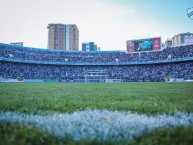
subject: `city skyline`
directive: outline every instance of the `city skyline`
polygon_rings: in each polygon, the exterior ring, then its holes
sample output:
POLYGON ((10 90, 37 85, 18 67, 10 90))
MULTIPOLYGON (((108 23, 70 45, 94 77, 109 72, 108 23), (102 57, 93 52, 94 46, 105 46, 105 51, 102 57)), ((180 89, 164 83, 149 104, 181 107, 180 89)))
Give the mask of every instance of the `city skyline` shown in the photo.
POLYGON ((48 40, 48 34, 47 25, 51 23, 76 24, 79 29, 79 48, 81 48, 82 42, 96 42, 101 48, 101 50, 126 50, 126 41, 135 39, 155 37, 162 37, 162 43, 168 38, 172 38, 176 34, 189 32, 192 33, 193 27, 193 21, 188 18, 186 10, 191 7, 193 7, 193 0, 144 0, 134 0, 136 1, 128 0, 55 0, 19 0, 15 1, 7 0, 6 1, 0 0, 3 6, 0 10, 1 21, 0 26, 0 43, 24 42, 24 46, 40 48, 47 48, 48 40))

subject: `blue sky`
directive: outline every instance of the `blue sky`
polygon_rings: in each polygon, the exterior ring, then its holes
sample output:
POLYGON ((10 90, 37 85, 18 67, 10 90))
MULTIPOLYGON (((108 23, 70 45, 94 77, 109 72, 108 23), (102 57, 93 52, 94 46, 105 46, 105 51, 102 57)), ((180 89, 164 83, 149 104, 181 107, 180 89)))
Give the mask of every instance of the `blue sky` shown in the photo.
POLYGON ((0 16, 1 20, 0 27, 0 42, 7 43, 22 41, 26 47, 27 46, 42 48, 47 48, 48 32, 47 27, 48 23, 56 23, 77 24, 80 34, 80 48, 82 42, 93 41, 101 47, 101 50, 126 50, 126 40, 161 36, 163 41, 168 38, 172 38, 176 34, 187 32, 193 32, 193 21, 188 18, 186 12, 187 8, 193 7, 193 0, 19 0, 15 1, 11 0, 0 0, 2 8, 0 10, 0 16))

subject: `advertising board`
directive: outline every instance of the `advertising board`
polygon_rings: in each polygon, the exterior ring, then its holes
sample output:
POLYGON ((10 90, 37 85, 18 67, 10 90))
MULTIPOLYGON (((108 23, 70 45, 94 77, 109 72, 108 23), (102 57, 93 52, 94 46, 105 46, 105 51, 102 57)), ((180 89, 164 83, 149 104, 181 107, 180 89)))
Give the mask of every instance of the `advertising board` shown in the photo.
POLYGON ((159 37, 155 37, 157 38, 148 38, 144 39, 130 40, 126 41, 127 49, 128 52, 137 52, 150 51, 154 51, 161 50, 161 38, 159 37))

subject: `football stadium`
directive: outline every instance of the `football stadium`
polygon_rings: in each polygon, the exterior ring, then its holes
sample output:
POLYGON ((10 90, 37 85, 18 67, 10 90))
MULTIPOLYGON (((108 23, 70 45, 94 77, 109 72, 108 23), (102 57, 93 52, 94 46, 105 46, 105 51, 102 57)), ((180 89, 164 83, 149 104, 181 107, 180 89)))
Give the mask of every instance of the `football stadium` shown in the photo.
POLYGON ((174 47, 168 47, 158 51, 146 51, 130 53, 121 51, 100 51, 94 52, 72 51, 53 50, 11 45, 1 43, 0 46, 0 82, 0 97, 0 136, 2 145, 10 144, 53 144, 57 145, 62 144, 191 144, 193 140, 193 88, 193 45, 189 45, 174 47))
POLYGON ((193 13, 192 0, 93 0, 19 0, 15 1, 7 0, 2 3, 0 11, 1 22, 0 27, 0 145, 193 145, 193 32, 193 13))

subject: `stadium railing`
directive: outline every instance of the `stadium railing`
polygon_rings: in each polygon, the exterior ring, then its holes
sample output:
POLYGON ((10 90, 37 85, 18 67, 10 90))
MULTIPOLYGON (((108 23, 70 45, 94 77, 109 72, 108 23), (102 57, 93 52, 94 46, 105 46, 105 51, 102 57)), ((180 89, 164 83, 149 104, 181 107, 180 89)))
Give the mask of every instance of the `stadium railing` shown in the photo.
POLYGON ((74 62, 59 62, 43 61, 27 60, 16 59, 10 58, 6 58, 0 57, 0 61, 16 62, 23 63, 41 64, 45 64, 58 65, 132 65, 147 64, 151 64, 164 63, 179 62, 188 61, 192 61, 193 59, 193 57, 180 58, 176 58, 164 60, 145 61, 133 62, 108 62, 104 63, 104 62, 102 63, 98 62, 94 63, 90 62, 88 63, 86 62, 82 63, 76 62, 78 63, 74 62))

